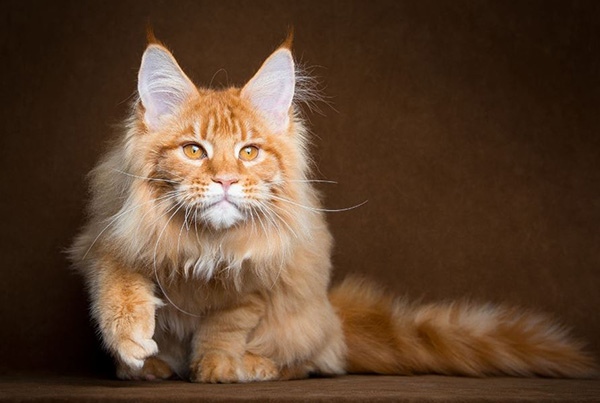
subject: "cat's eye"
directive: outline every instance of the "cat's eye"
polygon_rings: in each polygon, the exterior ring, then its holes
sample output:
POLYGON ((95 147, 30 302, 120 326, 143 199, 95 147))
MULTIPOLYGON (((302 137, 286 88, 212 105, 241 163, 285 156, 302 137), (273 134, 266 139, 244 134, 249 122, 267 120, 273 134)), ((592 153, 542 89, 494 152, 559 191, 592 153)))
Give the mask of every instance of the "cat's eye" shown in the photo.
POLYGON ((253 145, 249 145, 242 148, 239 153, 239 158, 244 161, 251 161, 257 158, 257 157, 259 153, 259 148, 253 145))
POLYGON ((197 144, 187 144, 183 146, 183 151, 186 156, 191 159, 195 160, 199 160, 204 158, 207 156, 206 152, 203 147, 197 144))

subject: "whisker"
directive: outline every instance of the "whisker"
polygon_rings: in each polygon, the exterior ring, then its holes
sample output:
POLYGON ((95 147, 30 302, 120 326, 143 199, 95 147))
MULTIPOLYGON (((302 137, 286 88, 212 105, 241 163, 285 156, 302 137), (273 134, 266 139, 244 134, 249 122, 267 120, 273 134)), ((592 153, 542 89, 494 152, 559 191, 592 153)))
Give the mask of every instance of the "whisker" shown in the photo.
POLYGON ((315 179, 313 180, 282 180, 267 182, 270 184, 291 183, 323 183, 334 184, 338 184, 338 182, 336 181, 320 179, 315 179))
POLYGON ((276 230, 281 243, 283 243, 283 238, 281 232, 280 226, 278 224, 269 213, 266 207, 262 203, 258 205, 259 209, 263 212, 264 216, 273 226, 276 230))
MULTIPOLYGON (((273 204, 271 202, 267 201, 266 202, 260 201, 259 204, 263 207, 265 211, 273 220, 274 221, 278 221, 283 223, 296 238, 298 238, 297 234, 296 234, 286 221, 276 212, 269 206, 273 204)), ((279 227, 278 223, 277 226, 279 227)))
POLYGON ((253 210, 254 209, 250 208, 247 210, 250 215, 251 231, 252 234, 254 234, 256 230, 255 224, 255 220, 253 210))
POLYGON ((198 213, 198 209, 196 208, 194 208, 194 216, 193 221, 194 219, 194 225, 196 237, 198 244, 201 244, 200 239, 198 233, 197 221, 198 219, 197 215, 198 213))
POLYGON ((161 200, 159 204, 176 196, 170 192, 164 195, 136 205, 124 211, 117 214, 111 218, 109 217, 106 219, 112 219, 96 237, 90 246, 89 246, 81 260, 83 261, 92 248, 104 232, 111 226, 121 217, 125 214, 138 208, 142 206, 156 201, 161 200))
POLYGON ((191 212, 191 207, 186 207, 186 211, 184 221, 186 228, 186 229, 188 233, 190 228, 189 224, 188 219, 191 212))
MULTIPOLYGON (((272 208, 268 207, 272 213, 276 215, 279 219, 279 220, 283 222, 293 235, 297 238, 298 238, 298 235, 296 233, 283 217, 280 215, 275 211, 272 208)), ((266 202, 269 206, 280 207, 276 205, 269 201, 266 202)), ((281 210, 285 212, 286 211, 280 208, 281 210)))
POLYGON ((187 315, 198 318, 203 316, 191 313, 184 310, 174 303, 168 295, 159 278, 157 265, 156 261, 156 257, 159 243, 165 230, 174 216, 180 211, 183 206, 179 203, 174 206, 179 206, 169 218, 164 226, 161 231, 157 240, 154 252, 153 263, 155 277, 158 285, 162 293, 170 304, 175 308, 181 312, 187 315))
POLYGON ((185 177, 182 176, 172 171, 164 169, 161 169, 161 171, 169 174, 175 177, 180 180, 185 180, 185 177))
POLYGON ((179 253, 180 243, 181 237, 183 230, 186 225, 187 216, 188 212, 188 208, 186 205, 185 210, 185 217, 183 222, 182 223, 181 228, 179 232, 177 244, 176 254, 178 255, 179 253))
MULTIPOLYGON (((166 213, 167 213, 173 209, 173 207, 177 206, 179 203, 179 201, 177 201, 177 195, 176 193, 173 197, 166 199, 162 201, 158 204, 155 206, 157 207, 160 205, 168 205, 168 203, 174 200, 176 202, 172 207, 168 209, 166 213)), ((165 213, 161 214, 160 214, 152 221, 151 226, 153 226, 163 217, 164 217, 165 213)), ((149 210, 144 213, 140 219, 140 222, 143 222, 145 217, 152 210, 149 210)))
POLYGON ((136 175, 123 171, 114 168, 110 168, 113 170, 124 175, 138 179, 146 180, 151 181, 157 181, 171 183, 175 184, 179 184, 181 182, 166 179, 156 178, 147 177, 136 175))
POLYGON ((315 212, 339 212, 348 211, 362 206, 368 202, 368 199, 354 206, 338 209, 331 209, 321 208, 306 206, 284 198, 272 195, 269 195, 268 197, 285 202, 286 202, 299 207, 315 212))
MULTIPOLYGON (((280 240, 280 243, 283 244, 283 239, 280 226, 275 220, 270 213, 272 210, 267 207, 263 202, 259 202, 256 206, 263 212, 265 213, 265 218, 268 218, 273 225, 276 230, 280 240)), ((279 266, 278 272, 270 288, 271 290, 275 285, 280 276, 283 266, 283 262, 281 262, 279 266)), ((282 259, 283 261, 283 256, 282 259)))
POLYGON ((269 238, 266 228, 263 223, 262 219, 258 211, 256 211, 257 215, 257 217, 262 228, 266 238, 269 238))
POLYGON ((270 287, 271 291, 273 289, 279 278, 282 270, 283 268, 283 264, 280 264, 279 267, 279 269, 275 278, 271 286, 270 287))

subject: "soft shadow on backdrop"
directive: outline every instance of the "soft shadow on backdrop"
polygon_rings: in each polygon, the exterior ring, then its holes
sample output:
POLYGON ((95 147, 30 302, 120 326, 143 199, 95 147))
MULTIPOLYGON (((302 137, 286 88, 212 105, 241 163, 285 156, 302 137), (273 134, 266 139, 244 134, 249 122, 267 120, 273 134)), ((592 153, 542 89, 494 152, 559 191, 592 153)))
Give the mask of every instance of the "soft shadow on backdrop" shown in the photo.
POLYGON ((0 373, 30 370, 62 372, 109 372, 110 364, 100 349, 88 320, 86 298, 80 278, 70 272, 63 252, 84 220, 85 176, 116 132, 134 94, 138 64, 145 45, 145 27, 148 20, 196 84, 216 87, 244 83, 283 38, 288 25, 296 28, 295 56, 313 68, 335 109, 322 105, 323 115, 310 114, 319 177, 338 181, 339 185, 322 185, 328 207, 339 208, 370 200, 363 208, 328 216, 336 239, 335 279, 354 271, 377 280, 396 292, 428 301, 466 297, 476 300, 513 303, 553 313, 600 352, 600 272, 600 116, 600 3, 592 1, 324 1, 205 1, 3 2, 0 8, 1 99, 0 132, 1 211, 0 373))

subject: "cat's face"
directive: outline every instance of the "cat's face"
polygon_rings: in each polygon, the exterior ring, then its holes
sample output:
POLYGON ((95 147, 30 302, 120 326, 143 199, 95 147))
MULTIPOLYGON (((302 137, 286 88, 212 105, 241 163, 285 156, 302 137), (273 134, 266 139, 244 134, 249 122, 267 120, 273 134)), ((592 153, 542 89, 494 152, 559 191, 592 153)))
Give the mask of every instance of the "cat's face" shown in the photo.
POLYGON ((220 230, 265 214, 276 215, 278 206, 285 201, 285 179, 292 175, 298 160, 297 144, 293 136, 293 121, 290 111, 294 88, 294 66, 289 50, 282 48, 275 52, 242 90, 234 88, 221 91, 197 89, 179 68, 171 55, 162 46, 152 45, 145 52, 139 76, 139 91, 144 111, 143 123, 146 131, 140 141, 140 156, 150 168, 149 176, 164 179, 156 182, 156 188, 162 192, 161 197, 172 202, 174 214, 179 209, 191 220, 200 220, 220 230))

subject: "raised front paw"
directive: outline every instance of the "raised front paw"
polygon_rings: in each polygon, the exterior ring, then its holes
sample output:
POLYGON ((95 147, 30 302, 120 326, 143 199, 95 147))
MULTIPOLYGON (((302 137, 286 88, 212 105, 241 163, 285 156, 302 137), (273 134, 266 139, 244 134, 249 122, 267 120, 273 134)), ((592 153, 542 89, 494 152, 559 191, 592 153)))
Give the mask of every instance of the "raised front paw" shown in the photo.
POLYGON ((153 300, 138 304, 122 304, 118 310, 113 310, 111 316, 107 314, 102 323, 102 332, 107 345, 121 362, 133 369, 138 370, 143 367, 145 359, 158 353, 158 347, 153 338, 155 327, 155 314, 156 304, 153 300))
POLYGON ((141 369, 144 365, 144 361, 148 358, 158 353, 158 347, 155 341, 151 337, 149 338, 144 335, 138 333, 126 336, 119 341, 116 346, 116 351, 120 360, 125 364, 135 369, 141 369))

